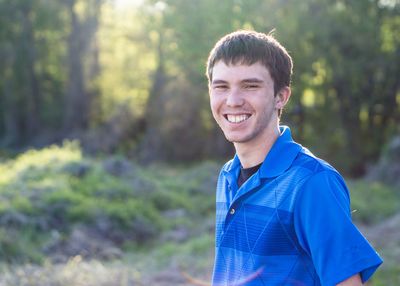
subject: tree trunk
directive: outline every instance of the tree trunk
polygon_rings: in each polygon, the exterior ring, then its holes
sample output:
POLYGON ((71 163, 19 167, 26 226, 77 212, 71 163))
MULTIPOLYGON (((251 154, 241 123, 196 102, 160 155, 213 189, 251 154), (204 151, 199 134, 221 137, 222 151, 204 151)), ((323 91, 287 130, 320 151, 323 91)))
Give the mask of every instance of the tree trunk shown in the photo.
POLYGON ((26 77, 27 83, 25 103, 26 113, 24 121, 25 121, 25 134, 27 138, 30 138, 40 130, 40 124, 39 109, 41 105, 41 96, 38 78, 35 71, 36 55, 34 31, 32 21, 32 4, 29 0, 22 8, 22 20, 23 36, 22 40, 24 49, 26 53, 26 77))
POLYGON ((104 0, 95 0, 88 2, 89 7, 85 18, 88 19, 83 24, 83 34, 86 36, 82 44, 83 44, 85 53, 85 58, 87 58, 87 84, 88 82, 87 91, 88 102, 87 111, 88 113, 87 120, 92 122, 101 121, 102 116, 99 112, 101 109, 100 105, 101 105, 99 96, 100 92, 96 81, 101 72, 99 57, 100 50, 97 38, 97 34, 99 26, 99 19, 101 12, 101 6, 104 0))
POLYGON ((361 122, 359 116, 361 107, 358 101, 346 91, 352 90, 350 88, 351 84, 345 80, 337 78, 333 85, 335 90, 336 90, 339 101, 339 110, 342 124, 345 136, 346 155, 349 157, 349 172, 351 176, 359 177, 365 173, 365 163, 363 149, 361 122))
POLYGON ((164 92, 167 81, 167 76, 165 70, 163 47, 163 39, 162 32, 159 32, 159 40, 157 48, 157 68, 154 75, 152 87, 150 91, 145 113, 146 129, 142 144, 141 151, 140 160, 145 163, 148 163, 153 161, 162 159, 162 142, 160 142, 161 135, 160 124, 164 119, 163 116, 163 105, 161 99, 161 97, 164 92))
POLYGON ((66 92, 65 110, 64 127, 66 131, 70 131, 82 129, 87 126, 88 102, 87 94, 85 90, 85 86, 82 60, 83 50, 81 28, 78 18, 74 9, 75 0, 66 0, 67 6, 71 21, 71 30, 68 39, 68 60, 67 58, 68 78, 66 92))
POLYGON ((4 133, 5 134, 3 144, 6 146, 12 144, 19 141, 21 136, 20 132, 20 128, 18 126, 18 115, 16 106, 12 92, 12 89, 10 85, 10 79, 5 75, 3 83, 3 98, 2 103, 3 107, 4 133))

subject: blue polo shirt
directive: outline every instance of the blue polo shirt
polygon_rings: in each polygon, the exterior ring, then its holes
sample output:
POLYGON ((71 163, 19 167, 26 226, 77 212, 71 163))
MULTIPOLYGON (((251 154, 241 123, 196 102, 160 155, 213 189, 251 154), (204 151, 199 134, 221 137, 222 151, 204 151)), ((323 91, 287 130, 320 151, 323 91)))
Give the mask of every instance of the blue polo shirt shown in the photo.
POLYGON ((288 127, 280 126, 281 134, 271 149, 258 171, 238 189, 237 182, 241 164, 237 155, 222 168, 218 181, 216 196, 216 247, 213 280, 213 286, 299 285, 334 285, 360 272, 363 283, 368 279, 383 261, 352 222, 351 217, 349 192, 340 174, 328 164, 312 155, 309 151, 293 141, 288 127))

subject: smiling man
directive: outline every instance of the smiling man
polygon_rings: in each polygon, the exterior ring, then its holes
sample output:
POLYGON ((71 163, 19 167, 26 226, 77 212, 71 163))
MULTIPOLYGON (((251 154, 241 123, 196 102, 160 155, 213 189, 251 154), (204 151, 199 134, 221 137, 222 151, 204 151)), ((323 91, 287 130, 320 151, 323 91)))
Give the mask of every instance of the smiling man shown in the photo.
POLYGON ((291 95, 290 85, 292 70, 292 59, 284 48, 270 35, 249 31, 240 31, 227 35, 219 40, 209 55, 207 73, 212 114, 228 140, 233 143, 236 151, 235 157, 223 166, 218 181, 216 197, 216 246, 213 286, 300 285, 360 285, 370 278, 382 261, 351 220, 349 192, 341 175, 329 164, 313 155, 310 151, 293 141, 289 127, 279 125, 280 116, 291 95))

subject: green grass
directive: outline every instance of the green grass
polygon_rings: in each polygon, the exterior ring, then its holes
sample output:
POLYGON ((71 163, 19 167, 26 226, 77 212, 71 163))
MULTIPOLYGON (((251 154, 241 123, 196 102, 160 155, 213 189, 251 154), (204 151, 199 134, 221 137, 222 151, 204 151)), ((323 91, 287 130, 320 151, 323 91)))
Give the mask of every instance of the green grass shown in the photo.
POLYGON ((4 160, 0 165, 0 232, 0 251, 3 250, 0 260, 20 262, 42 261, 46 258, 40 254, 47 239, 39 239, 47 236, 52 231, 58 231, 67 238, 75 225, 84 225, 88 228, 95 228, 104 221, 108 222, 99 234, 121 246, 128 242, 140 246, 150 245, 158 239, 162 233, 182 225, 188 228, 195 228, 194 221, 213 215, 214 204, 212 195, 215 187, 214 183, 219 167, 215 163, 207 162, 189 168, 154 165, 144 169, 122 158, 114 157, 102 159, 84 157, 77 142, 66 142, 61 146, 52 146, 39 150, 30 150, 10 160, 4 160), (184 215, 170 219, 167 213, 182 210, 184 215), (29 237, 29 242, 24 241, 22 237, 29 237), (28 228, 30 232, 29 236, 24 235, 28 228), (8 229, 13 230, 7 235, 8 229))
MULTIPOLYGON (((214 238, 211 230, 214 216, 214 192, 220 165, 211 161, 189 166, 154 165, 142 167, 121 157, 99 158, 84 157, 77 142, 66 142, 61 146, 52 146, 39 150, 30 150, 12 159, 0 159, 0 260, 2 266, 0 277, 6 277, 10 283, 2 281, 6 285, 45 285, 62 281, 58 285, 77 285, 86 279, 92 283, 86 285, 109 285, 107 281, 118 281, 111 285, 127 285, 128 281, 140 281, 140 275, 149 277, 156 272, 173 265, 192 276, 208 279, 212 266, 214 238), (62 241, 67 241, 76 226, 83 227, 94 231, 105 240, 110 240, 125 253, 120 260, 104 262, 73 258, 64 264, 53 265, 43 251, 52 241, 54 233, 58 234, 62 241), (182 230, 187 232, 182 241, 166 238, 168 234, 182 230), (80 267, 88 270, 85 277, 78 273, 80 267)), ((373 182, 348 180, 352 201, 353 216, 356 222, 368 225, 379 223, 400 209, 400 198, 394 189, 380 182, 373 182)), ((400 268, 389 261, 378 271, 370 285, 400 285, 400 268)), ((384 254, 391 249, 383 249, 384 254)))
POLYGON ((400 265, 389 265, 381 268, 383 269, 379 269, 373 277, 372 277, 370 286, 383 286, 396 285, 400 285, 400 265))
POLYGON ((380 182, 369 182, 362 180, 353 181, 351 180, 347 180, 348 186, 350 190, 351 198, 351 207, 353 211, 353 218, 357 221, 367 224, 372 224, 377 223, 394 214, 400 210, 400 198, 395 189, 380 182))

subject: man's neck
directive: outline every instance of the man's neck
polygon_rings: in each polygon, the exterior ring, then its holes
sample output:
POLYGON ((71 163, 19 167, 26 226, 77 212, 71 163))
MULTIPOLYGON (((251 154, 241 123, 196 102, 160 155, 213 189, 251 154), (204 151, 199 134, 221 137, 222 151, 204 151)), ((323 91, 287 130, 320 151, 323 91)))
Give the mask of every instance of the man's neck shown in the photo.
POLYGON ((266 131, 257 138, 250 142, 238 143, 234 143, 235 149, 240 161, 243 168, 249 168, 257 165, 263 162, 273 145, 277 139, 280 135, 280 131, 278 125, 277 127, 266 131))

